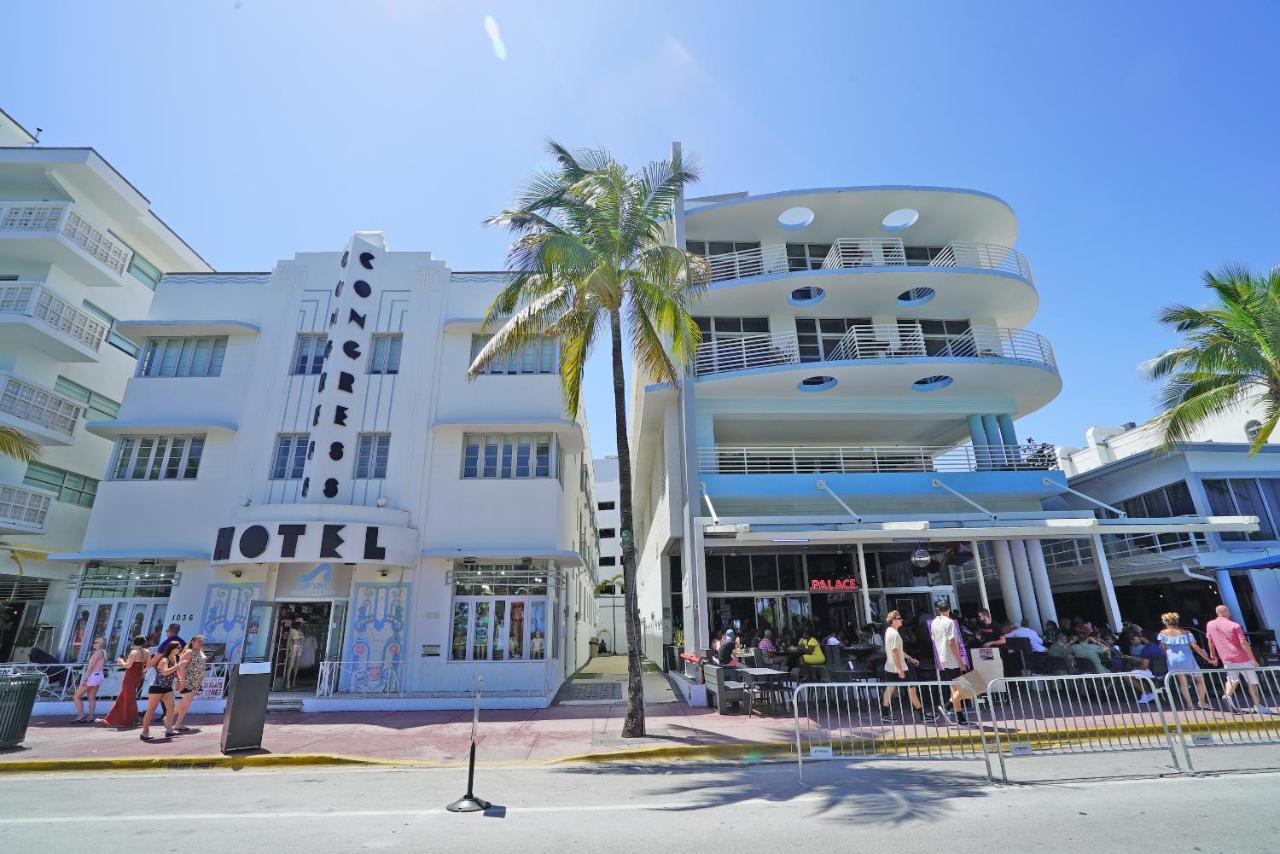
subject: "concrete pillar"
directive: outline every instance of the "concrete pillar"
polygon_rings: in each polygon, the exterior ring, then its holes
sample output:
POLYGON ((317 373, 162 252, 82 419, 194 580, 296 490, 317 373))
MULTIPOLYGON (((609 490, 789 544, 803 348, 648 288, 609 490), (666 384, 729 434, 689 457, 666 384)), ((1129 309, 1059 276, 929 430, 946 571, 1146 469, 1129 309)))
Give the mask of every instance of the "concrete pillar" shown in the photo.
POLYGON ((689 579, 685 602, 686 620, 685 625, 686 639, 685 646, 687 652, 698 654, 710 645, 710 635, 707 592, 705 572, 705 555, 703 526, 695 521, 691 527, 686 538, 690 544, 691 563, 684 570, 685 577, 689 579))
POLYGON ((1119 632, 1122 625, 1120 612, 1101 536, 1095 532, 1091 539, 1100 591, 1110 627, 1114 632, 1119 632))
MULTIPOLYGON (((1266 628, 1280 633, 1280 572, 1274 569, 1250 570, 1248 577, 1253 587, 1254 603, 1266 628)), ((1233 609, 1233 613, 1240 614, 1233 609)))
POLYGON ((861 586, 864 608, 865 620, 864 625, 870 623, 872 618, 872 611, 866 566, 864 544, 859 541, 856 545, 856 551, 859 575, 859 583, 861 586))
POLYGON ((987 442, 987 437, 981 415, 968 415, 968 423, 974 455, 975 469, 980 471, 989 469, 991 460, 987 442))
POLYGON ((996 416, 992 415, 982 415, 982 421, 988 445, 999 446, 1003 444, 996 416))
POLYGON ((981 608, 990 612, 990 604, 984 574, 984 570, 980 553, 978 541, 972 541, 970 545, 973 556, 977 581, 980 595, 981 608))
POLYGON ((997 422, 1002 438, 1002 443, 1007 446, 1012 446, 1018 444, 1015 427, 1011 415, 1007 414, 1001 414, 997 416, 997 422))
MULTIPOLYGON (((1037 539, 1028 539, 1024 541, 1029 561, 1032 579, 1037 601, 1041 616, 1044 621, 1050 620, 1060 624, 1052 592, 1051 585, 1041 541, 1037 539)), ((1042 629, 1042 625, 1036 627, 1037 631, 1042 629)))
POLYGON ((1004 540, 992 540, 992 548, 996 562, 1002 598, 1007 618, 1015 624, 1020 624, 1023 617, 1022 606, 1015 579, 1011 553, 1008 542, 1004 540))
POLYGON ((1023 616, 1030 623, 1031 627, 1039 631, 1043 625, 1033 585, 1024 540, 1015 539, 1008 542, 1013 563, 1015 579, 1022 606, 1023 616))
POLYGON ((1233 620, 1240 623, 1244 629, 1243 615, 1230 573, 1223 569, 1216 569, 1215 573, 1221 602, 1231 610, 1233 620))

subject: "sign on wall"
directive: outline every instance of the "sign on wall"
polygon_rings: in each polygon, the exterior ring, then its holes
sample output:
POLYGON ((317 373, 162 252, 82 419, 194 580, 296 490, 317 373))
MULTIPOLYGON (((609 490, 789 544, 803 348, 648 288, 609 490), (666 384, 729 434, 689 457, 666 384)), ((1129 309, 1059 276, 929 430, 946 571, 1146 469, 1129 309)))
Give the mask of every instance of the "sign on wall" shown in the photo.
POLYGON ((856 578, 848 577, 849 578, 823 579, 810 579, 810 592, 825 593, 850 592, 858 590, 858 583, 856 578))
POLYGON ((217 533, 211 563, 216 564, 311 563, 368 563, 413 566, 418 562, 416 532, 408 527, 354 523, 332 523, 284 521, 274 522, 263 521, 220 528, 217 533))

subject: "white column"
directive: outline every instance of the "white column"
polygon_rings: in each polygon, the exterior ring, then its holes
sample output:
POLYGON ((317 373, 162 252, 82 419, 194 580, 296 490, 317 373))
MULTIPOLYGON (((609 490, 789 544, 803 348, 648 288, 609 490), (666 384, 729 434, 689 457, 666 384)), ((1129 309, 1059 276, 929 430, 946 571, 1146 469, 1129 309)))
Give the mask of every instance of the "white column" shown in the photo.
MULTIPOLYGON (((1032 579, 1041 616, 1046 621, 1050 620, 1059 623, 1041 541, 1037 539, 1028 539, 1024 541, 1029 561, 1032 579)), ((1042 630, 1043 624, 1034 627, 1038 631, 1042 630)))
POLYGON ((1043 625, 1039 608, 1037 602, 1027 557, 1024 541, 1019 539, 1009 541, 1015 577, 1023 611, 1023 617, 1038 631, 1043 625))
POLYGON ((974 562, 980 596, 980 601, 982 609, 990 611, 989 599, 985 581, 984 572, 979 549, 979 545, 977 541, 971 541, 971 550, 974 558, 974 562))
POLYGON ((1011 553, 1008 542, 1004 540, 993 540, 992 544, 997 566, 1002 598, 1007 619, 1015 624, 1020 624, 1023 617, 1022 606, 1015 579, 1011 553))
POLYGON ((859 542, 856 545, 859 575, 859 582, 861 586, 864 604, 865 619, 868 624, 871 620, 872 610, 866 568, 864 547, 863 543, 859 542))
POLYGON ((1101 536, 1096 533, 1092 535, 1092 546, 1095 557, 1095 567, 1097 572, 1100 590, 1109 623, 1112 630, 1118 632, 1122 626, 1120 612, 1101 536))
POLYGON ((686 621, 686 651, 696 654, 709 645, 710 638, 708 604, 706 592, 704 538, 702 525, 695 520, 689 531, 687 539, 690 543, 691 562, 686 571, 690 580, 690 596, 693 606, 693 621, 686 621))

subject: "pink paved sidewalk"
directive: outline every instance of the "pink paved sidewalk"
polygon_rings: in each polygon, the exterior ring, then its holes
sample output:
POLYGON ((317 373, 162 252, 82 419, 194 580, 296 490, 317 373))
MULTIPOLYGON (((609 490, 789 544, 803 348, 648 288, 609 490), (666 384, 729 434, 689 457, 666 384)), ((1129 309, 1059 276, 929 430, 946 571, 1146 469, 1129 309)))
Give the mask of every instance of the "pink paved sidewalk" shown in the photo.
MULTIPOLYGON (((677 702, 649 705, 646 718, 648 738, 623 740, 620 733, 625 705, 555 706, 547 709, 482 711, 477 755, 481 762, 550 761, 571 756, 670 746, 702 747, 711 745, 790 741, 795 730, 790 716, 769 718, 717 714, 712 708, 693 708, 677 702)), ((271 754, 330 754, 380 760, 464 762, 469 749, 471 711, 370 712, 330 713, 273 713, 268 716, 262 747, 271 754)), ((0 752, 0 765, 10 761, 220 756, 221 716, 192 716, 187 719, 196 732, 150 743, 140 742, 138 729, 119 731, 92 724, 71 725, 66 717, 33 719, 20 749, 0 752)), ((163 727, 152 727, 152 736, 163 736, 163 727)))

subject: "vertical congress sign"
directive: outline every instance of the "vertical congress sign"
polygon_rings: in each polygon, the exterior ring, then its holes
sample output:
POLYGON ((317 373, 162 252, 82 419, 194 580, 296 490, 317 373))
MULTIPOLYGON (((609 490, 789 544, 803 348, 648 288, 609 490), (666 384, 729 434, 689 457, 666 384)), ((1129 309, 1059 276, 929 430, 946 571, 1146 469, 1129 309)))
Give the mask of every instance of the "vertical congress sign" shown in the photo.
POLYGON ((319 503, 342 503, 344 495, 349 495, 359 431, 358 414, 368 376, 367 363, 371 355, 376 306, 374 296, 378 274, 378 262, 385 248, 356 233, 341 256, 332 310, 330 315, 324 365, 317 387, 317 402, 312 413, 309 445, 301 492, 303 498, 319 503))

